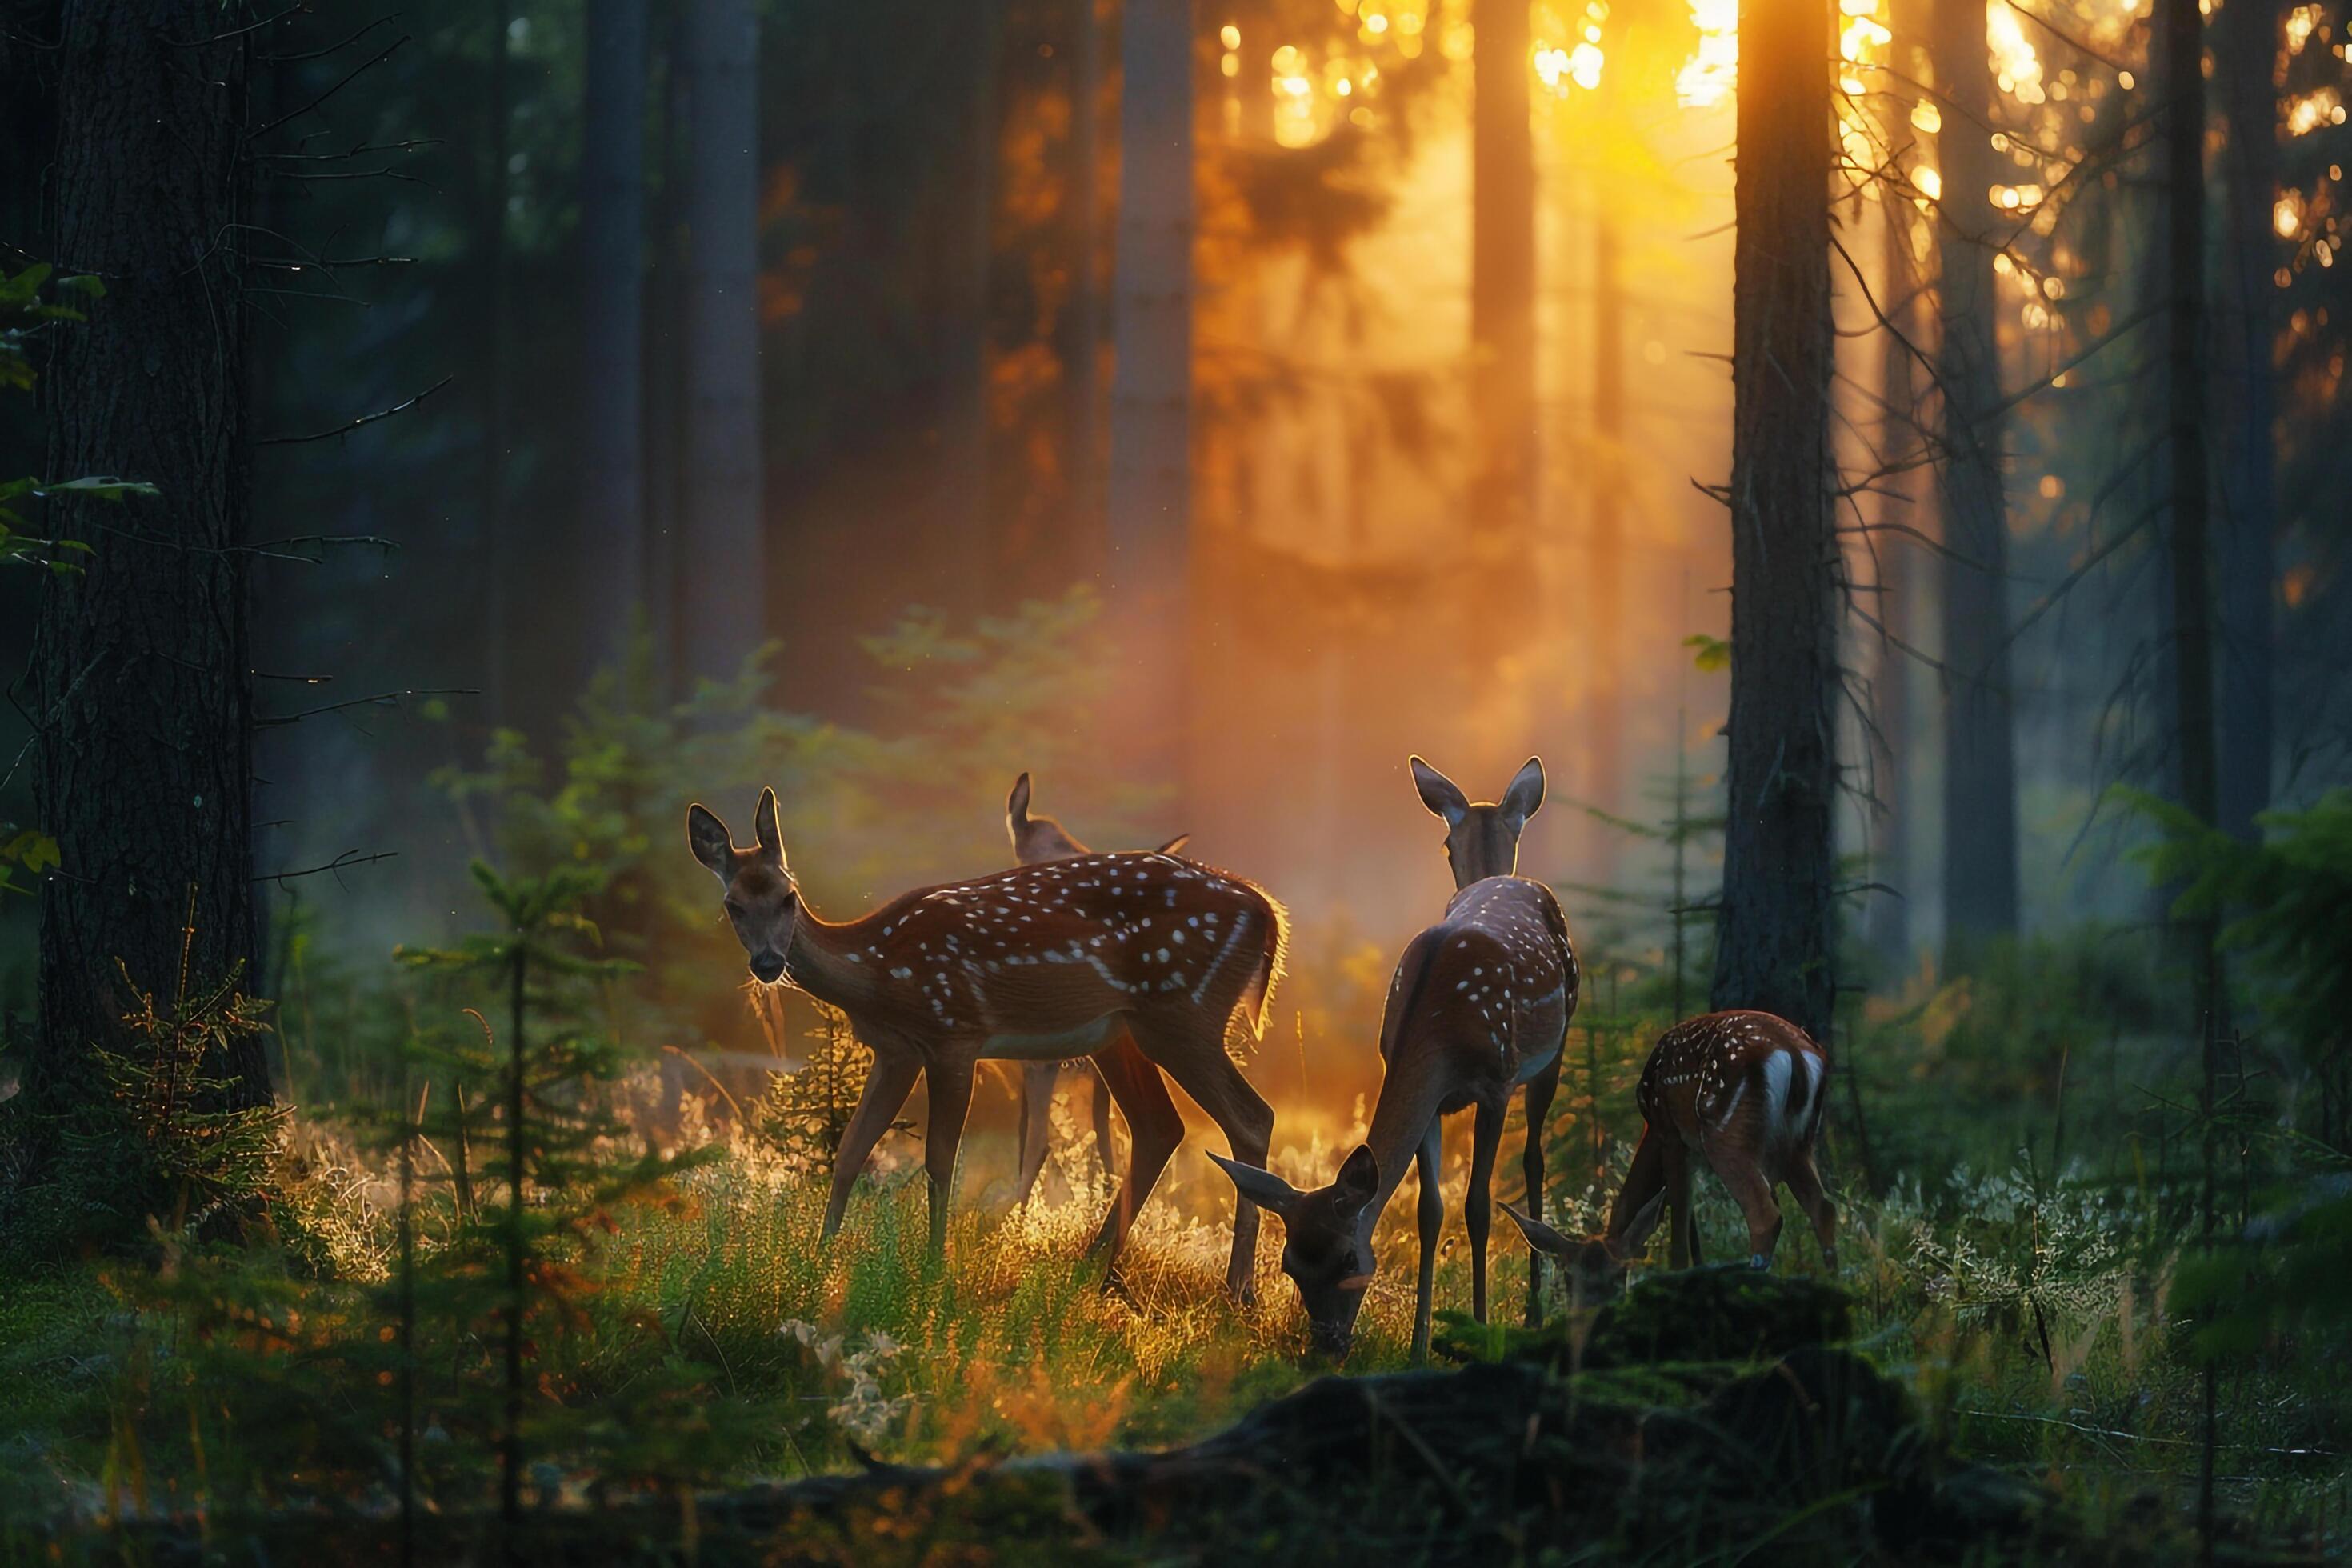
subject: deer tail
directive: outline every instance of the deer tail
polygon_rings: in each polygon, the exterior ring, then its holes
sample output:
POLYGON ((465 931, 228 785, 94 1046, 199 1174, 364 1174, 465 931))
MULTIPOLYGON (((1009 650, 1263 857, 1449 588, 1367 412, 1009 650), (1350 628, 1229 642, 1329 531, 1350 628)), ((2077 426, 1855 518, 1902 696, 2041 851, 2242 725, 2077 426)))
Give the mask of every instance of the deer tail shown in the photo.
POLYGON ((1243 1001, 1252 1038, 1263 1040, 1271 1012, 1272 1000, 1279 982, 1286 972, 1290 934, 1290 915, 1282 903, 1260 888, 1253 888, 1265 907, 1269 929, 1257 966, 1243 1001))

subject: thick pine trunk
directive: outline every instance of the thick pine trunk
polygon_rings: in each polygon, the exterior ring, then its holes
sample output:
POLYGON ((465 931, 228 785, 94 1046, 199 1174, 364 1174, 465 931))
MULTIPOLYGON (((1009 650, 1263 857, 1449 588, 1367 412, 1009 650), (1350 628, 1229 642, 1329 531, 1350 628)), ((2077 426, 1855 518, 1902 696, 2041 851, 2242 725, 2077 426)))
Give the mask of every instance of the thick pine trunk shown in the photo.
MULTIPOLYGON (((241 232, 247 177, 244 44, 189 45, 251 21, 245 8, 202 0, 111 0, 68 6, 58 59, 58 116, 54 181, 59 263, 105 279, 88 322, 60 332, 48 378, 50 473, 146 479, 161 489, 157 498, 54 503, 46 522, 58 535, 90 544, 86 572, 50 579, 44 591, 26 704, 37 718, 37 821, 58 840, 62 864, 42 889, 38 1053, 26 1079, 35 1107, 67 1110, 87 1079, 93 1044, 119 1045, 128 983, 162 1002, 250 967, 257 942, 251 861, 251 696, 245 537, 249 489, 241 232)), ((271 1092, 257 1037, 223 1066, 236 1103, 265 1103, 271 1092)))
POLYGON ((1192 240, 1194 232, 1192 26, 1191 0, 1129 0, 1122 14, 1120 140, 1107 529, 1116 631, 1120 640, 1119 762, 1129 777, 1177 784, 1186 722, 1185 632, 1189 595, 1192 240))
POLYGON ((1884 761, 1871 779, 1879 806, 1874 822, 1873 874, 1894 889, 1869 894, 1872 947, 1900 973, 1914 960, 1909 899, 1914 890, 1910 871, 1914 806, 1911 795, 1913 731, 1912 657, 1902 645, 1917 646, 1912 628, 1916 555, 1909 536, 1898 530, 1927 530, 1911 464, 1919 449, 1915 416, 1915 368, 1910 343, 1917 343, 1919 310, 1898 308, 1911 294, 1916 271, 1908 234, 1911 208, 1891 197, 1880 205, 1883 268, 1879 300, 1901 331, 1882 331, 1880 452, 1890 470, 1881 481, 1873 558, 1878 591, 1870 613, 1879 622, 1872 715, 1884 761))
MULTIPOLYGON (((1593 222, 1595 289, 1593 326, 1594 435, 1599 450, 1592 491, 1589 646, 1593 662, 1604 668, 1622 668, 1626 566, 1624 531, 1627 476, 1631 472, 1626 447, 1623 329, 1625 307, 1620 268, 1622 243, 1616 216, 1604 211, 1593 222)), ((1612 814, 1625 812, 1622 730, 1626 714, 1618 678, 1603 678, 1593 689, 1585 747, 1590 772, 1585 791, 1590 801, 1612 814)), ((1615 828, 1598 823, 1590 837, 1589 879, 1603 887, 1614 885, 1619 839, 1615 828)))
POLYGON ((686 220, 691 248, 687 275, 684 342, 687 384, 684 464, 685 510, 680 592, 683 679, 729 678, 762 640, 767 573, 764 562, 757 306, 757 21, 751 0, 688 0, 683 27, 691 152, 687 166, 686 220))
POLYGON ((511 691, 515 610, 510 587, 523 563, 507 503, 506 482, 510 444, 508 328, 513 307, 506 240, 509 201, 508 77, 511 19, 509 0, 499 0, 483 18, 488 37, 483 156, 475 221, 482 247, 478 297, 481 365, 478 394, 482 437, 478 467, 481 711, 491 726, 512 723, 511 691))
POLYGON ((1777 1013, 1825 1040, 1834 1000, 1832 814, 1837 787, 1834 709, 1840 562, 1832 526, 1830 432, 1832 365, 1828 183, 1832 149, 1829 63, 1834 55, 1827 0, 1751 0, 1742 7, 1736 201, 1731 685, 1724 873, 1712 996, 1716 1007, 1755 1007, 1777 1013))
POLYGON ((1528 97, 1530 33, 1528 0, 1479 0, 1474 15, 1473 205, 1470 380, 1474 444, 1468 529, 1482 589, 1466 643, 1481 658, 1501 653, 1507 645, 1509 611, 1527 607, 1538 467, 1535 387, 1535 180, 1528 97))
POLYGON ((2015 931, 2019 892, 2013 710, 2010 667, 2000 363, 1996 337, 1997 292, 1994 258, 2002 225, 1986 194, 2000 176, 1982 120, 1994 106, 1982 0, 1936 0, 1934 59, 1946 105, 1938 150, 1944 193, 1937 210, 1939 335, 1937 373, 1942 384, 1938 495, 1945 551, 1939 569, 1947 745, 1944 775, 1944 949, 1948 965, 1956 965, 1986 939, 2015 931))
POLYGON ((1100 377, 1099 121, 1103 63, 1102 28, 1096 0, 1073 0, 1072 117, 1069 153, 1068 254, 1072 283, 1061 326, 1061 361, 1066 405, 1066 519, 1054 562, 1038 585, 1052 593, 1095 574, 1103 565, 1098 510, 1102 506, 1100 377))
POLYGON ((2281 7, 2271 0, 2237 0, 2221 14, 2220 62, 2228 121, 2226 280, 2223 377, 2230 389, 2230 453, 2222 481, 2226 515, 2217 546, 2221 620, 2226 647, 2220 670, 2219 826, 2243 838, 2259 836, 2252 818, 2270 805, 2274 739, 2273 674, 2273 597, 2277 574, 2273 359, 2276 332, 2274 270, 2281 259, 2272 216, 2279 181, 2277 89, 2273 79, 2282 31, 2281 7))
POLYGON ((970 73, 967 130, 951 154, 949 269, 941 359, 943 411, 935 547, 945 568, 936 595, 940 604, 969 613, 989 607, 1005 564, 999 556, 1001 512, 992 490, 990 361, 992 336, 991 304, 1003 93, 1000 80, 1007 22, 1006 0, 971 0, 961 8, 962 58, 970 73))
POLYGON ((582 192, 583 399, 582 530, 585 652, 594 661, 615 662, 625 654, 632 619, 645 605, 644 220, 648 9, 646 0, 590 0, 587 4, 582 192))

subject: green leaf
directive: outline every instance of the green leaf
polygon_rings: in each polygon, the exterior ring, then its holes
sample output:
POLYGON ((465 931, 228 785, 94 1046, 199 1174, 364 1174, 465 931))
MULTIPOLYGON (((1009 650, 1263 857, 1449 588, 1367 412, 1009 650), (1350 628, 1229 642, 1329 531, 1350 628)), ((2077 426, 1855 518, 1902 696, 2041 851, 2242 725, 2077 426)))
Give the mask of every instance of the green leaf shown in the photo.
POLYGON ((1682 646, 1695 650, 1694 662, 1696 668, 1702 672, 1713 672, 1728 669, 1731 662, 1731 649, 1728 642, 1705 634, 1694 634, 1684 638, 1682 646))
POLYGON ((13 861, 23 866, 27 872, 37 875, 61 863, 58 846, 53 837, 35 830, 24 830, 0 847, 0 862, 13 861))

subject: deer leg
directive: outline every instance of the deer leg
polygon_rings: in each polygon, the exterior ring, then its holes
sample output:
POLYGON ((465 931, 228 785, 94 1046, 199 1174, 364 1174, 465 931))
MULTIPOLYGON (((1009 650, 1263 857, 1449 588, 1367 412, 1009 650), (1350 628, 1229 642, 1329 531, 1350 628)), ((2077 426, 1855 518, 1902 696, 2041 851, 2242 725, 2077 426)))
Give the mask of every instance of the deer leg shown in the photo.
POLYGON ((1670 1267, 1679 1269, 1693 1267, 1698 1261, 1698 1247, 1693 1214, 1688 1151, 1680 1136, 1670 1130, 1661 1135, 1664 1145, 1670 1267))
POLYGON ((1606 1237, 1620 1258, 1628 1258, 1642 1250, 1659 1222, 1666 1194, 1665 1139, 1646 1123, 1622 1186, 1612 1208, 1606 1237))
MULTIPOLYGON (((1273 1124, 1273 1112, 1224 1051, 1222 1021, 1211 1024, 1141 1015, 1132 1021, 1133 1037, 1146 1056, 1167 1071, 1225 1134, 1233 1160, 1262 1167, 1265 1164, 1273 1124)), ((1260 1224, 1259 1206, 1236 1194, 1234 1236, 1226 1285, 1228 1295, 1242 1305, 1254 1302, 1256 1241, 1260 1224)))
POLYGON ((1465 1222, 1471 1247, 1473 1277, 1474 1317, 1482 1324, 1487 1321, 1486 1247, 1491 1222, 1491 1179, 1505 1120, 1506 1100, 1478 1102, 1475 1110, 1473 1158, 1465 1205, 1465 1222))
POLYGON ((1115 1183, 1118 1175, 1118 1163, 1113 1141, 1111 1100, 1107 1082, 1098 1068, 1090 1058, 1082 1064, 1091 1085, 1090 1093, 1098 1161, 1107 1178, 1115 1183))
MULTIPOLYGON (((1523 1161, 1526 1213, 1538 1220, 1544 1217, 1545 1132, 1550 1109, 1558 1086, 1564 1048, 1549 1066, 1527 1085, 1525 1102, 1527 1140, 1523 1161)), ((1526 1321, 1528 1327, 1538 1326, 1541 1320, 1542 1253, 1529 1247, 1528 1289, 1526 1321)))
POLYGON ((1764 1172, 1755 1152, 1729 1139, 1711 1138, 1703 1146, 1709 1163, 1725 1184, 1746 1217, 1751 1246, 1749 1267, 1759 1269, 1769 1268, 1783 1222, 1773 1184, 1764 1172))
POLYGON ((926 1067, 929 1109, 925 1157, 929 1190, 929 1250, 934 1257, 943 1256, 960 1143, 973 1089, 973 1061, 969 1058, 935 1059, 926 1067))
POLYGON ((1129 1167, 1125 1179, 1118 1184, 1090 1252, 1114 1265, 1127 1233, 1183 1136, 1183 1122, 1159 1068, 1144 1057, 1131 1040, 1123 1039, 1096 1058, 1096 1066, 1111 1097, 1117 1100, 1129 1123, 1131 1140, 1129 1167))
POLYGON ((1810 1147, 1801 1147, 1792 1154, 1787 1179, 1792 1194, 1811 1222, 1827 1269, 1834 1276, 1837 1269, 1836 1231, 1838 1216, 1836 1206, 1826 1194, 1810 1147))
POLYGON ((1060 1071, 1060 1063, 1030 1062, 1023 1064, 1020 1079, 1019 1166, 1015 1205, 1028 1203, 1047 1156, 1050 1142, 1050 1102, 1060 1071))
POLYGON ((1434 1264, 1443 1229, 1444 1215, 1441 1184, 1443 1141, 1443 1118, 1434 1116, 1416 1152, 1419 1191, 1416 1213, 1419 1240, 1415 1320, 1412 1341, 1412 1360, 1417 1363, 1427 1361, 1433 1313, 1434 1264))
POLYGON ((843 1219, 851 1187, 863 1170, 873 1149, 908 1098, 921 1069, 920 1058, 897 1054, 887 1056, 877 1052, 858 1103, 845 1127, 836 1152, 831 1189, 821 1234, 828 1240, 837 1233, 843 1219))

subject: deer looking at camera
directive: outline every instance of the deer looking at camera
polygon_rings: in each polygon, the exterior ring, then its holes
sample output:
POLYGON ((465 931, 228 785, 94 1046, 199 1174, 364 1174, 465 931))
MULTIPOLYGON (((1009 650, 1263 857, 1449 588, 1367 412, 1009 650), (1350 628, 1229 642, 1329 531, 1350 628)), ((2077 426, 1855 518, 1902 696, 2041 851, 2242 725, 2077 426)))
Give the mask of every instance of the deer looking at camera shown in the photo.
MULTIPOLYGON (((1443 1117, 1475 1106, 1472 1164, 1464 1215, 1471 1242, 1474 1311, 1480 1322, 1487 1318, 1486 1247, 1491 1223, 1490 1183, 1510 1096, 1524 1085, 1528 1134, 1524 1163, 1530 1201, 1539 1205, 1543 1182, 1542 1131, 1557 1086, 1567 1028, 1578 1001, 1579 969, 1561 910, 1548 887, 1514 875, 1519 835, 1543 799, 1540 761, 1529 759, 1498 803, 1473 804, 1444 776, 1415 756, 1411 765, 1423 802, 1448 823, 1446 847, 1458 888, 1443 918, 1407 944, 1386 1003, 1380 1047, 1386 1071, 1364 1143, 1348 1156, 1331 1185, 1303 1193, 1272 1173, 1214 1156, 1243 1194, 1282 1217, 1286 1236, 1282 1265, 1298 1289, 1317 1351, 1344 1356, 1374 1267, 1371 1233, 1411 1160, 1418 1161, 1420 1247, 1412 1352, 1425 1358, 1430 1336, 1434 1261, 1444 1216, 1441 1189, 1443 1117)), ((1528 1315, 1538 1309, 1536 1266, 1531 1266, 1528 1315)))
MULTIPOLYGON (((698 803, 688 813, 689 847, 722 884, 726 914, 761 983, 787 983, 843 1012, 875 1060, 838 1150, 822 1235, 838 1231, 853 1183, 919 1075, 929 1085, 926 1150, 931 1250, 942 1253, 957 1155, 979 1059, 1057 1061, 1100 1053, 1125 1031, 1139 1052, 1102 1054, 1097 1061, 1133 1133, 1130 1168, 1097 1237, 1095 1252, 1114 1261, 1132 1219, 1182 1136, 1182 1121, 1158 1073, 1137 1075, 1130 1065, 1144 1060, 1172 1076, 1224 1132, 1236 1157, 1263 1163, 1274 1116, 1224 1050, 1225 1029, 1238 1008, 1252 1036, 1261 1034, 1287 949, 1287 912, 1255 885, 1177 857, 1154 853, 1090 855, 910 891, 856 921, 823 921, 799 895, 781 840, 775 794, 761 792, 751 848, 737 848, 725 824, 698 803)), ((1244 1300, 1250 1296, 1258 1214, 1246 1201, 1237 1203, 1227 1290, 1244 1300)))
POLYGON ((1825 1053, 1802 1029, 1773 1014, 1728 1010, 1689 1019, 1663 1034, 1647 1059, 1636 1095, 1645 1127, 1602 1237, 1577 1239, 1505 1205, 1534 1249, 1560 1260, 1581 1289, 1612 1283, 1665 1215, 1670 1216, 1670 1263, 1683 1268, 1701 1260, 1689 1179, 1694 1153, 1717 1173, 1742 1210, 1749 1231, 1751 1268, 1769 1268, 1783 1225, 1775 1188, 1785 1183, 1811 1222, 1828 1267, 1834 1272, 1836 1212, 1812 1160, 1825 1104, 1829 1063, 1825 1053))
MULTIPOLYGON (((1026 1204, 1042 1172, 1050 1144, 1049 1111, 1055 1089, 1066 1071, 1080 1068, 1092 1083, 1090 1101, 1097 1151, 1106 1173, 1116 1182, 1118 1173, 1111 1133, 1108 1085, 1092 1058, 1063 1061, 1027 1061, 1020 1066, 1019 1169, 1014 1203, 1026 1204)), ((1024 771, 1017 778, 1006 802, 1006 825, 1018 865, 1026 867, 1092 854, 1054 818, 1030 813, 1031 774, 1024 771)), ((1181 834, 1160 845, 1156 853, 1173 856, 1189 841, 1190 834, 1181 834)), ((1123 1036, 1105 1051, 1135 1052, 1134 1045, 1123 1036)), ((1128 1064, 1129 1072, 1158 1073, 1147 1059, 1128 1064)))

